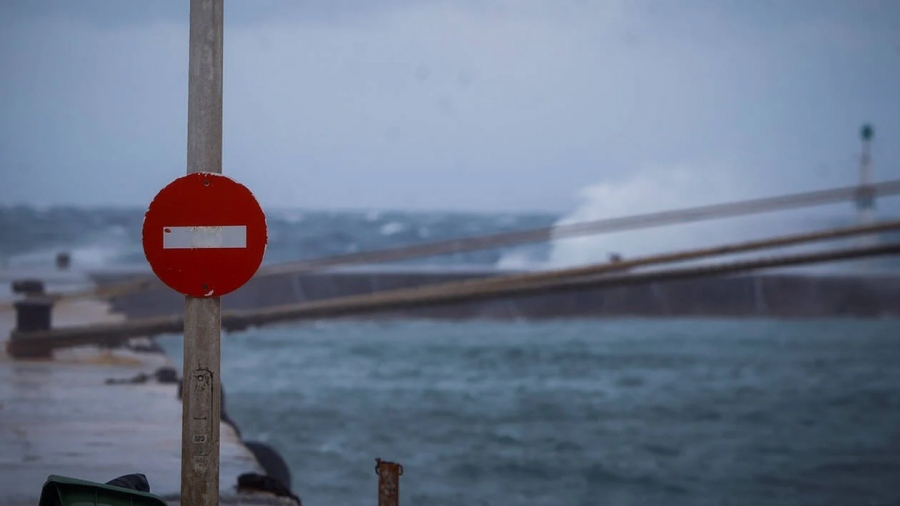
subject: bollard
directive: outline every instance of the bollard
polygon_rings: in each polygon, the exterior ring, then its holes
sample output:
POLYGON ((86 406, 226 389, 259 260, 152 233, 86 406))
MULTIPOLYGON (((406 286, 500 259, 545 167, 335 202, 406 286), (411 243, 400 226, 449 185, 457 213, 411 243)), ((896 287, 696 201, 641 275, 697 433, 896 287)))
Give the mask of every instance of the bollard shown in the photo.
POLYGON ((378 506, 399 506, 399 477, 403 475, 403 467, 398 463, 383 461, 377 457, 376 462, 375 471, 379 478, 379 485, 378 506))
POLYGON ((64 251, 65 252, 59 252, 56 257, 56 265, 59 270, 67 270, 71 263, 71 257, 69 253, 64 251))
POLYGON ((38 279, 20 279, 12 281, 11 286, 12 292, 16 294, 23 294, 27 296, 42 295, 45 293, 45 287, 44 282, 38 279))
POLYGON ((16 328, 7 344, 7 353, 16 358, 48 358, 53 356, 51 348, 31 346, 26 335, 30 332, 50 330, 52 321, 52 310, 54 302, 52 298, 46 297, 30 297, 13 303, 16 311, 16 328))
POLYGON ((53 304, 53 299, 46 297, 32 297, 15 302, 14 305, 16 312, 16 330, 21 333, 48 330, 51 328, 51 320, 53 304))

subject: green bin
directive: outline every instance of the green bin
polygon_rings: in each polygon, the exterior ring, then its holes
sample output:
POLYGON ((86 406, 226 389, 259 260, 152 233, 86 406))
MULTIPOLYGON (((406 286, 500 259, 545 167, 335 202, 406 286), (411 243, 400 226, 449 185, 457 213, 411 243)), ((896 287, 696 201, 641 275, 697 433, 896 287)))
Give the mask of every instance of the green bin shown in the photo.
POLYGON ((43 487, 40 499, 39 506, 168 506, 160 497, 151 494, 120 487, 54 475, 50 475, 43 487))

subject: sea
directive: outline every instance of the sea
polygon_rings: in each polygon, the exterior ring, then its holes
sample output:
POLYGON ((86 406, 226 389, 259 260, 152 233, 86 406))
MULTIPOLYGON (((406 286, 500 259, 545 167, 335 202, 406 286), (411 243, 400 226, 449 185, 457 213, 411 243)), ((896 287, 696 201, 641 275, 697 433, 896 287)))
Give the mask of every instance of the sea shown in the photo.
MULTIPOLYGON (((292 487, 307 506, 370 505, 377 503, 376 458, 402 463, 401 505, 900 505, 900 320, 634 319, 540 321, 327 320, 262 328, 224 335, 222 372, 226 410, 245 440, 263 441, 279 451, 292 469, 292 487)), ((566 214, 282 210, 267 210, 269 237, 266 264, 557 224, 574 218, 566 214)), ((143 209, 66 207, 0 206, 0 273, 50 267, 58 251, 69 251, 76 271, 147 267, 139 241, 143 209)), ((762 218, 752 226, 723 225, 681 233, 646 231, 643 238, 563 241, 491 251, 470 252, 412 261, 418 265, 535 268, 604 260, 612 250, 630 256, 692 244, 703 238, 726 243, 738 232, 797 229, 850 220, 848 216, 786 221, 782 218, 762 218)), ((181 360, 181 337, 164 335, 159 341, 177 365, 181 360)), ((885 261, 881 273, 897 272, 895 261, 885 261)))

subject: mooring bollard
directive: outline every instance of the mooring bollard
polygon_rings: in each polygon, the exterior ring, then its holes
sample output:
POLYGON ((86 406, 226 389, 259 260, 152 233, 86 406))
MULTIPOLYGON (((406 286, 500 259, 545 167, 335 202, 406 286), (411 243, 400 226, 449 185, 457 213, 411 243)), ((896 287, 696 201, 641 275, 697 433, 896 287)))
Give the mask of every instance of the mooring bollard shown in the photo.
POLYGON ((376 462, 375 471, 379 478, 379 487, 378 506, 399 506, 399 477, 403 475, 403 467, 398 463, 383 461, 377 457, 376 462))
POLYGON ((71 255, 67 252, 63 251, 58 253, 56 257, 56 265, 59 270, 67 270, 71 263, 71 255))
POLYGON ((16 314, 16 328, 17 332, 24 333, 51 329, 52 317, 53 299, 46 297, 30 297, 14 303, 16 314))
POLYGON ((14 303, 16 314, 16 328, 7 344, 7 351, 13 358, 47 358, 52 356, 52 349, 36 346, 28 342, 28 333, 49 330, 52 325, 52 311, 54 303, 53 298, 42 296, 31 296, 14 303))

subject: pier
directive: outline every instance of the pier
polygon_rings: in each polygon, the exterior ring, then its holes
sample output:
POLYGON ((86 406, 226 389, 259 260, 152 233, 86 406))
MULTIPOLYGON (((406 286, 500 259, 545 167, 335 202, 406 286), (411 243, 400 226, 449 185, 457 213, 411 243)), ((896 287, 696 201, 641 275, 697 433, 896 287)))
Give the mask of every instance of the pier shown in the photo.
MULTIPOLYGON (((15 314, 10 308, 0 308, 0 392, 0 502, 6 506, 36 506, 44 482, 51 473, 104 483, 126 473, 146 474, 153 494, 161 496, 171 505, 180 505, 181 411, 176 370, 169 358, 147 340, 137 339, 115 348, 85 346, 56 351, 51 359, 15 360, 5 353, 6 340, 15 325, 15 314)), ((266 472, 232 426, 222 421, 220 425, 221 504, 297 504, 292 500, 264 493, 237 492, 238 477, 242 475, 262 475, 266 472)), ((126 316, 111 312, 108 303, 95 300, 75 300, 58 303, 53 310, 54 325, 64 326, 122 322, 126 316)))

